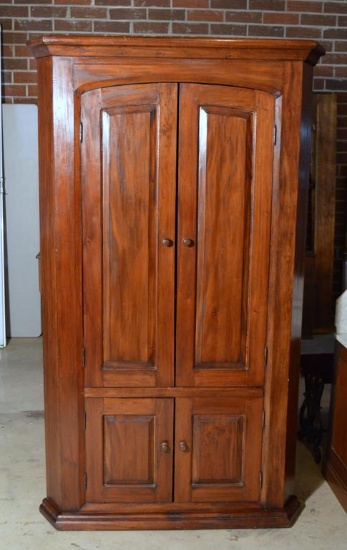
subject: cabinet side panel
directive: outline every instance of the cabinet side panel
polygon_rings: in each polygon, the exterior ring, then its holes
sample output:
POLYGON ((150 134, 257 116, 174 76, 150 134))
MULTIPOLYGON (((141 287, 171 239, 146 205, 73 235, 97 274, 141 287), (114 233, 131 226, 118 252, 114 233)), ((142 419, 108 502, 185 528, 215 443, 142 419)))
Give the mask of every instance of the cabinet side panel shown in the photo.
POLYGON ((48 58, 38 62, 38 85, 39 91, 44 90, 48 93, 39 93, 38 100, 39 128, 38 136, 39 144, 40 210, 40 281, 42 300, 43 355, 44 377, 45 423, 46 464, 47 472, 47 494, 53 498, 57 505, 61 507, 61 489, 59 481, 61 477, 60 462, 60 435, 59 410, 57 406, 57 382, 58 378, 57 369, 57 341, 55 337, 56 327, 56 311, 49 305, 57 300, 55 294, 56 288, 54 266, 54 256, 52 252, 52 243, 54 243, 53 217, 54 207, 54 195, 52 186, 48 183, 52 182, 54 169, 53 162, 53 128, 46 121, 52 121, 53 117, 51 96, 52 92, 52 60, 48 58))
POLYGON ((56 59, 49 60, 43 59, 39 64, 39 77, 40 101, 39 106, 40 128, 40 196, 42 294, 43 298, 43 323, 45 390, 45 401, 48 496, 62 509, 77 510, 83 502, 83 460, 82 413, 83 409, 82 390, 81 264, 79 188, 75 186, 74 156, 75 144, 74 119, 74 99, 70 88, 72 61, 56 59))
POLYGON ((294 483, 297 436, 298 400, 300 366, 300 345, 302 329, 304 274, 306 242, 308 197, 309 179, 311 164, 312 109, 312 78, 313 68, 305 63, 302 68, 301 113, 298 108, 301 118, 300 131, 300 143, 298 185, 298 189, 295 243, 294 272, 292 307, 291 336, 289 372, 288 405, 286 433, 287 434, 286 451, 285 495, 288 497, 294 493, 295 488, 294 483))
MULTIPOLYGON (((268 360, 265 399, 266 422, 263 451, 264 481, 261 500, 269 506, 283 506, 286 499, 292 491, 294 468, 296 435, 298 364, 300 347, 299 342, 301 323, 302 291, 302 261, 304 252, 305 228, 305 199, 308 171, 307 142, 301 150, 301 120, 303 104, 303 65, 286 62, 284 66, 283 96, 277 100, 277 143, 275 149, 275 158, 273 196, 268 328, 268 360)), ((303 127, 304 141, 308 139, 307 119, 303 127)))

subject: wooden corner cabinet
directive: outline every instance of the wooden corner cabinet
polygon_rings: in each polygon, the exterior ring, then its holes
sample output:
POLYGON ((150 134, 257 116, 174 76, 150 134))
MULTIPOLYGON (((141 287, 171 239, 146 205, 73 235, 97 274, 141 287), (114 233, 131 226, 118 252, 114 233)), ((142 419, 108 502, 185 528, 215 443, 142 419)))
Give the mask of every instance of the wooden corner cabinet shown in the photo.
POLYGON ((49 36, 33 39, 29 44, 38 62, 41 229, 47 476, 47 496, 40 507, 43 514, 58 529, 170 529, 290 526, 301 509, 293 491, 306 203, 311 128, 310 113, 313 66, 324 51, 313 41, 73 36, 49 36))

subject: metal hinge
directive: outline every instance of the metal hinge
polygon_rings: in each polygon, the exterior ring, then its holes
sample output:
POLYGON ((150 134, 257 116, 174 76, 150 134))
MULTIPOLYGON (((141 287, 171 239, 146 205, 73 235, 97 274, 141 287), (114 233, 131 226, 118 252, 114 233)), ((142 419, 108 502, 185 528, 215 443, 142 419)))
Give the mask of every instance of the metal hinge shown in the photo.
POLYGON ((85 367, 86 355, 86 351, 84 345, 82 348, 82 364, 83 368, 85 367))
POLYGON ((87 487, 87 474, 85 471, 84 476, 84 488, 86 491, 87 487))
POLYGON ((259 486, 261 490, 263 486, 263 473, 261 470, 259 473, 259 486))
POLYGON ((276 147, 277 143, 277 124, 275 124, 273 131, 273 143, 276 147))
POLYGON ((80 125, 80 143, 83 143, 83 124, 81 120, 80 125))
POLYGON ((267 367, 268 359, 268 348, 269 347, 265 346, 264 351, 264 359, 265 367, 267 367))
POLYGON ((86 412, 84 412, 83 415, 83 422, 84 430, 86 430, 86 412))
POLYGON ((265 410, 263 410, 262 413, 262 430, 266 429, 265 428, 265 410))

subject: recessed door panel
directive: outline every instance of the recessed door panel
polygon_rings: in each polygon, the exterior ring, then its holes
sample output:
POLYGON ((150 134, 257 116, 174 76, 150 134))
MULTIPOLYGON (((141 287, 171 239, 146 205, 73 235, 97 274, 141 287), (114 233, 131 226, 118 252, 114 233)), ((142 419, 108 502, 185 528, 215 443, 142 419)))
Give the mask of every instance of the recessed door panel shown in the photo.
POLYGON ((196 414, 193 418, 193 461, 192 482, 193 486, 202 486, 208 484, 220 485, 229 483, 235 486, 243 486, 244 482, 243 477, 244 450, 245 444, 244 440, 245 428, 245 415, 240 413, 228 414, 196 414))
POLYGON ((178 223, 177 349, 177 383, 183 385, 259 385, 263 384, 267 309, 272 178, 274 113, 274 98, 269 94, 255 91, 203 85, 180 85, 178 223))
POLYGON ((170 502, 172 498, 173 415, 173 399, 167 398, 163 399, 145 398, 140 399, 122 398, 91 398, 86 400, 86 437, 87 481, 87 502, 170 502))
POLYGON ((102 116, 103 184, 103 297, 104 368, 116 368, 123 365, 138 363, 143 367, 154 366, 153 356, 155 331, 152 305, 155 299, 155 233, 156 219, 153 183, 155 179, 153 156, 155 156, 156 106, 104 109, 102 116))
POLYGON ((153 446, 154 436, 154 415, 131 415, 109 414, 103 416, 104 450, 104 486, 131 485, 139 484, 153 486, 154 482, 153 446), (116 461, 114 454, 115 448, 117 456, 116 461))
POLYGON ((201 107, 199 114, 199 163, 200 169, 199 174, 197 236, 197 291, 195 339, 195 361, 198 368, 221 366, 231 367, 245 362, 245 343, 242 339, 242 326, 246 307, 248 266, 250 201, 252 166, 249 162, 252 156, 252 132, 254 124, 252 113, 225 108, 201 107))
POLYGON ((258 501, 260 492, 261 451, 262 431, 262 398, 206 398, 178 399, 176 404, 175 469, 175 502, 191 502, 258 501))
POLYGON ((149 85, 107 88, 86 93, 82 99, 83 140, 81 144, 84 248, 84 306, 86 365, 86 384, 93 386, 138 386, 169 385, 173 380, 174 288, 174 266, 176 163, 176 86, 149 85))

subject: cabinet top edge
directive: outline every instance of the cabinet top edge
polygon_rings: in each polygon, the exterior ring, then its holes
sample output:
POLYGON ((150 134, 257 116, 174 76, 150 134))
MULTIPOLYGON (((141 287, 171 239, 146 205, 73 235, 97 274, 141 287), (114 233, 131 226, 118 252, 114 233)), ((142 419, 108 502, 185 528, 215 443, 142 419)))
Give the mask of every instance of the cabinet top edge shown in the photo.
POLYGON ((316 64, 321 56, 325 54, 324 48, 314 40, 260 39, 217 38, 213 37, 206 38, 194 37, 155 37, 76 35, 71 36, 61 35, 45 35, 29 40, 28 45, 37 59, 45 57, 57 56, 68 57, 127 57, 205 59, 209 58, 222 59, 232 59, 299 61, 304 61, 312 65, 316 64))

